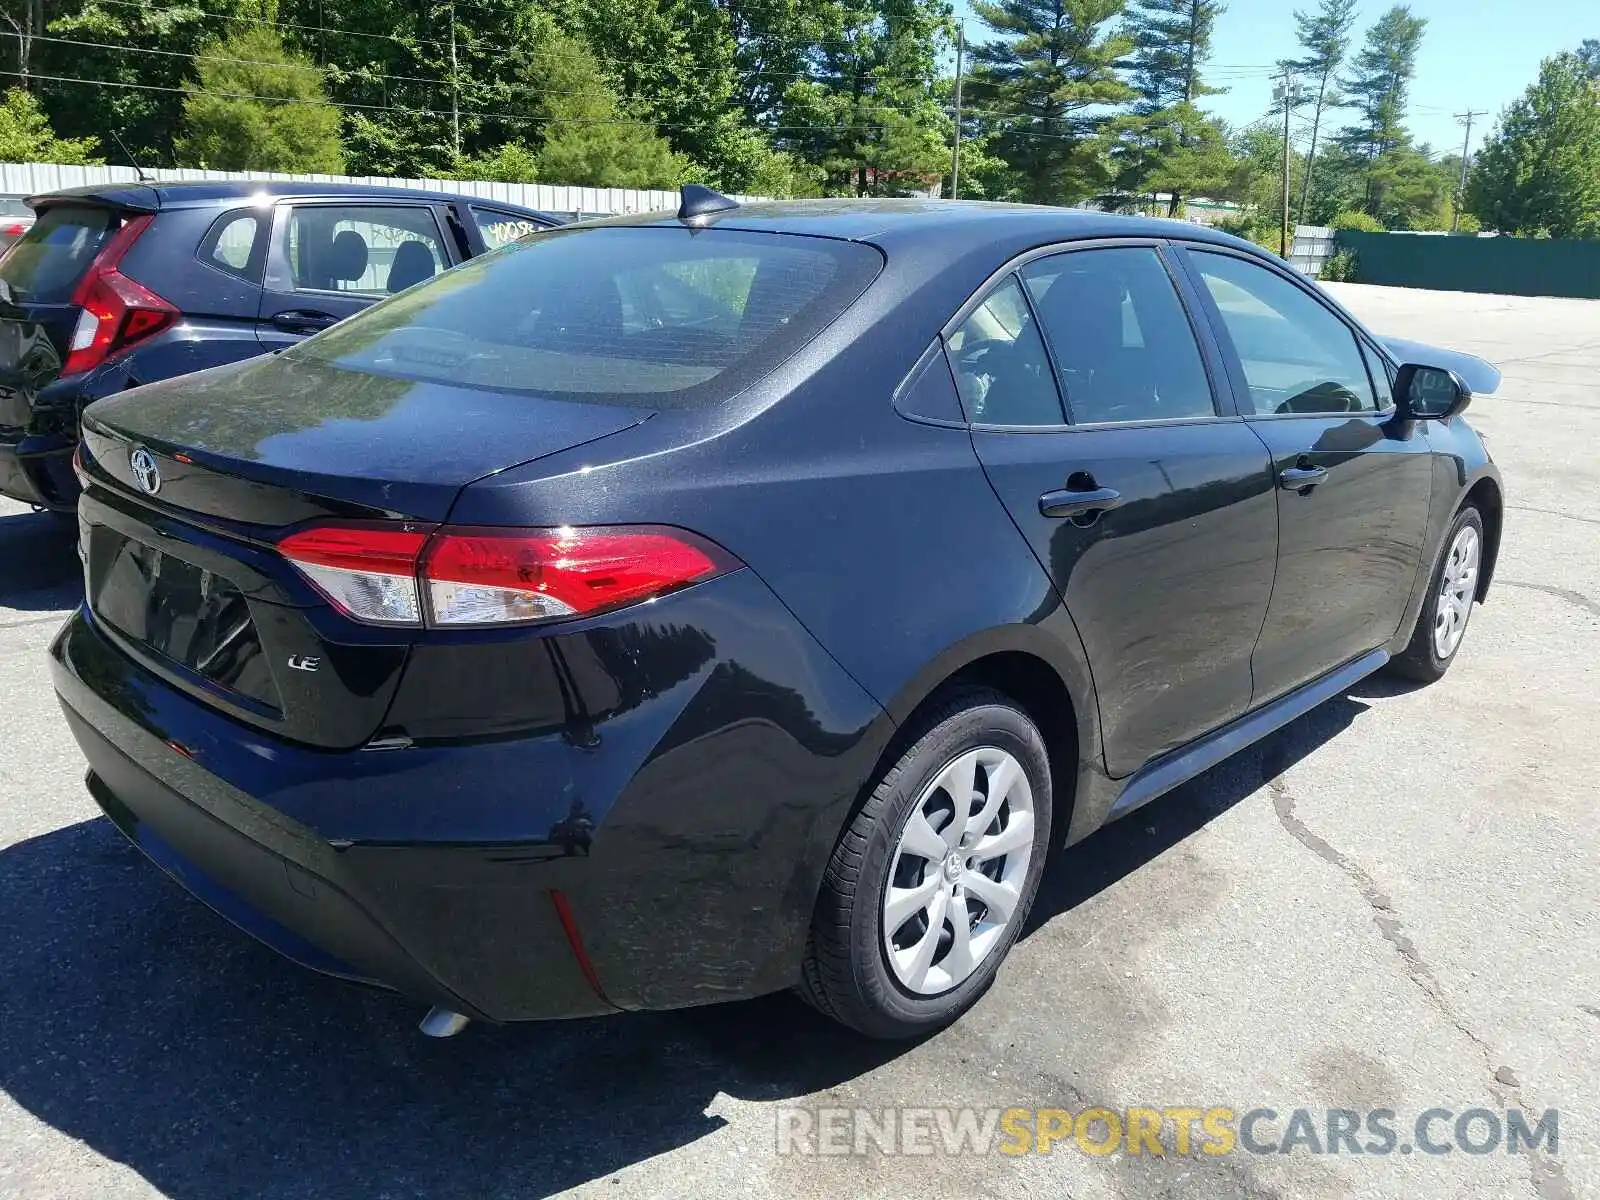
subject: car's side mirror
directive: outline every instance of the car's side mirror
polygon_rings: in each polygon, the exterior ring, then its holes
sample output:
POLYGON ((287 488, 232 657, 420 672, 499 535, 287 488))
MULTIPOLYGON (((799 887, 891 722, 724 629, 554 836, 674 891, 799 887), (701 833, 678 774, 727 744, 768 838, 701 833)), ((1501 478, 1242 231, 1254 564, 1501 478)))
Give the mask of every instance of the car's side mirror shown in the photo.
POLYGON ((1453 370, 1408 362, 1399 368, 1394 388, 1397 404, 1402 416, 1408 419, 1448 421, 1466 408, 1473 395, 1465 382, 1453 370))

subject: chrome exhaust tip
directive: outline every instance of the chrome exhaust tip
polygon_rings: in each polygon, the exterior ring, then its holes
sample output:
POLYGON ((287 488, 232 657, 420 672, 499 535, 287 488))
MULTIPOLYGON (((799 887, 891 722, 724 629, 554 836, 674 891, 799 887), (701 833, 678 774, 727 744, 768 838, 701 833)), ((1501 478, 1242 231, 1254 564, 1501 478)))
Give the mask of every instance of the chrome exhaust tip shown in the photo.
POLYGON ((465 1029, 470 1022, 470 1018, 451 1010, 435 1006, 426 1015, 419 1024, 419 1031, 426 1036, 440 1039, 453 1037, 465 1029))

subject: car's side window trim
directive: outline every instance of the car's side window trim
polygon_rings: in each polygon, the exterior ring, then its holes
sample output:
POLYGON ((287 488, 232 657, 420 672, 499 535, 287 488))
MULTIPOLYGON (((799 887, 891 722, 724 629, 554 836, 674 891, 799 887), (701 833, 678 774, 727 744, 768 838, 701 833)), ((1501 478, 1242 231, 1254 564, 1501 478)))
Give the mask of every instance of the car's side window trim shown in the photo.
MULTIPOLYGON (((1068 253, 1141 246, 1156 250, 1184 310, 1202 360, 1212 394, 1214 415, 1022 426, 967 420, 970 428, 987 432, 1042 433, 1219 423, 1242 420, 1222 355, 1208 322, 1195 309, 1196 298, 1184 266, 1172 258, 1170 241, 1145 236, 1078 239, 1039 246, 1014 256, 985 278, 940 330, 939 340, 949 360, 948 339, 1009 276, 1015 278, 1037 326, 1039 322, 1032 300, 1019 274, 1024 267, 1038 260, 1068 253)), ((1070 404, 1053 351, 1041 325, 1040 334, 1065 414, 1070 417, 1070 404)))
MULTIPOLYGON (((1231 383, 1236 410, 1247 420, 1325 419, 1331 416, 1363 417, 1384 420, 1394 415, 1396 406, 1353 413, 1318 413, 1312 412, 1256 413, 1247 401, 1250 392, 1242 361, 1218 307, 1201 279, 1200 266, 1192 257, 1198 253, 1211 253, 1247 262, 1278 276, 1311 298, 1349 333, 1358 351, 1374 340, 1293 270, 1261 257, 1222 244, 1185 240, 1172 243, 1218 345, 1231 383)), ((1376 405, 1377 389, 1368 372, 1368 379, 1376 405)), ((1366 355, 1361 353, 1365 372, 1366 355)))
POLYGON ((447 259, 444 270, 465 260, 452 255, 452 239, 441 223, 438 205, 432 202, 410 202, 384 197, 324 197, 308 198, 295 196, 282 199, 274 207, 271 236, 266 258, 268 267, 263 282, 265 290, 281 295, 325 296, 374 302, 385 298, 385 294, 302 287, 295 285, 293 267, 287 256, 288 227, 295 209, 328 208, 399 209, 425 212, 432 219, 439 247, 447 259))

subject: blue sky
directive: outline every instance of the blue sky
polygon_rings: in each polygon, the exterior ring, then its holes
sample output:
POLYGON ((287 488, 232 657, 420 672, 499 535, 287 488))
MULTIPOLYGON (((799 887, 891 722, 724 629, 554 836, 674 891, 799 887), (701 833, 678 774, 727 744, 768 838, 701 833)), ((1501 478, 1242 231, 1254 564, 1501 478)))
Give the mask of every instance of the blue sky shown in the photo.
MULTIPOLYGON (((1499 112, 1534 80, 1541 58, 1576 46, 1586 37, 1600 38, 1600 2, 1580 0, 1410 0, 1413 13, 1428 19, 1412 88, 1409 124, 1416 139, 1430 143, 1435 150, 1459 150, 1463 131, 1451 115, 1469 109, 1488 110, 1489 116, 1475 119, 1471 140, 1475 151, 1499 112)), ((1315 8, 1316 0, 1227 0, 1227 10, 1217 22, 1208 81, 1230 88, 1226 94, 1207 99, 1207 107, 1234 125, 1245 125, 1266 114, 1271 105, 1271 63, 1298 53, 1291 10, 1315 8)), ((1365 0, 1359 5, 1353 44, 1358 47, 1366 29, 1394 0, 1365 0)), ((958 11, 967 13, 967 36, 976 41, 987 33, 961 0, 957 0, 958 11)), ((1336 127, 1348 114, 1336 113, 1336 127)))

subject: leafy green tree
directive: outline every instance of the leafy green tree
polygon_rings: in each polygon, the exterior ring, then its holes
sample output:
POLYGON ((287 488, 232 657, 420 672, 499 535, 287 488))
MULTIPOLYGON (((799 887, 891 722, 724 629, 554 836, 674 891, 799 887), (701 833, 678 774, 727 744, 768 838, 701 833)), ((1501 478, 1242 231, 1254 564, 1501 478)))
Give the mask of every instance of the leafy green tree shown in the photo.
POLYGON ((49 6, 48 36, 64 41, 34 43, 29 60, 36 76, 48 75, 105 82, 101 84, 56 82, 40 79, 32 86, 59 135, 69 138, 97 138, 113 161, 122 162, 125 156, 107 135, 117 133, 142 166, 180 165, 173 155, 187 88, 193 85, 193 54, 246 26, 239 22, 261 19, 260 4, 237 0, 182 0, 173 4, 136 5, 99 0, 49 6))
MULTIPOLYGON (((1279 245, 1283 214, 1282 166, 1283 136, 1281 121, 1269 118, 1255 123, 1236 132, 1230 140, 1234 168, 1225 197, 1241 204, 1251 222, 1270 232, 1265 240, 1275 252, 1279 245)), ((1296 156, 1291 156, 1291 196, 1303 181, 1306 164, 1296 156)))
POLYGON ((208 169, 342 173, 345 165, 340 138, 340 111, 326 100, 320 70, 310 60, 286 51, 275 29, 262 27, 245 30, 206 49, 195 62, 199 85, 184 98, 182 127, 176 148, 180 162, 208 169))
POLYGON ((1220 0, 1136 0, 1126 18, 1126 30, 1135 47, 1128 63, 1129 78, 1139 97, 1134 112, 1145 124, 1134 139, 1147 161, 1141 190, 1170 192, 1168 215, 1178 215, 1186 192, 1216 190, 1219 170, 1224 177, 1228 172, 1222 161, 1224 134, 1218 125, 1197 118, 1196 101, 1224 90, 1205 85, 1201 70, 1209 57, 1215 20, 1225 10, 1220 0))
POLYGON ((658 188, 677 186, 689 166, 650 125, 628 115, 590 48, 578 37, 561 35, 548 40, 530 56, 524 69, 528 81, 537 81, 543 92, 534 114, 545 139, 538 155, 538 174, 550 182, 588 186, 658 188))
POLYGON ((1071 204, 1105 189, 1111 177, 1105 135, 1110 118, 1104 109, 1132 98, 1135 92, 1116 75, 1117 64, 1134 48, 1131 40, 1111 26, 1123 9, 1123 0, 974 0, 973 12, 997 36, 972 47, 973 70, 965 97, 976 115, 986 151, 1004 162, 1017 198, 1036 203, 1071 204))
POLYGON ((1334 75, 1342 64, 1349 47, 1350 35, 1354 25, 1356 0, 1321 0, 1315 12, 1295 11, 1296 36, 1306 55, 1287 64, 1308 78, 1306 94, 1312 105, 1312 124, 1309 145, 1304 159, 1299 190, 1298 220, 1303 223, 1314 182, 1316 151, 1323 117, 1327 109, 1341 104, 1334 75))
POLYGON ((1412 15, 1407 5, 1395 5, 1384 13, 1366 33, 1363 47, 1352 63, 1350 74, 1338 80, 1348 97, 1347 106, 1357 109, 1357 120, 1338 135, 1341 148, 1364 159, 1369 166, 1363 204, 1369 213, 1378 217, 1382 173, 1377 171, 1378 160, 1409 145, 1410 137, 1405 125, 1409 86, 1415 72, 1416 58, 1427 21, 1412 15))
POLYGON ((1386 231, 1382 223, 1362 209, 1344 211, 1335 215, 1328 223, 1334 230, 1345 230, 1357 232, 1382 233, 1386 231))
POLYGON ((538 180, 538 155, 522 142, 507 142, 493 151, 461 159, 456 167, 453 177, 457 179, 514 183, 532 183, 538 180))
POLYGON ((330 99, 345 107, 343 140, 353 173, 410 176, 450 176, 459 158, 491 153, 507 142, 538 140, 529 116, 536 98, 516 64, 559 30, 550 14, 519 0, 276 0, 280 31, 291 48, 322 65, 330 99))
POLYGON ((1569 237, 1600 237, 1600 85, 1590 79, 1580 56, 1562 53, 1543 62, 1537 81, 1502 114, 1495 130, 1480 152, 1468 182, 1465 207, 1487 227, 1528 236, 1569 237))
POLYGON ((761 142, 738 121, 736 48, 727 11, 712 0, 547 0, 544 6, 564 33, 579 37, 590 48, 627 115, 639 118, 670 143, 670 148, 703 167, 708 180, 730 190, 744 190, 760 157, 761 142))
POLYGON ((36 98, 19 88, 11 88, 6 91, 0 105, 0 161, 70 164, 98 163, 102 160, 94 156, 94 139, 64 139, 56 137, 36 98))
POLYGON ((763 146, 753 165, 749 178, 748 189, 751 194, 773 198, 817 197, 825 194, 826 178, 823 169, 806 161, 797 155, 763 146))

